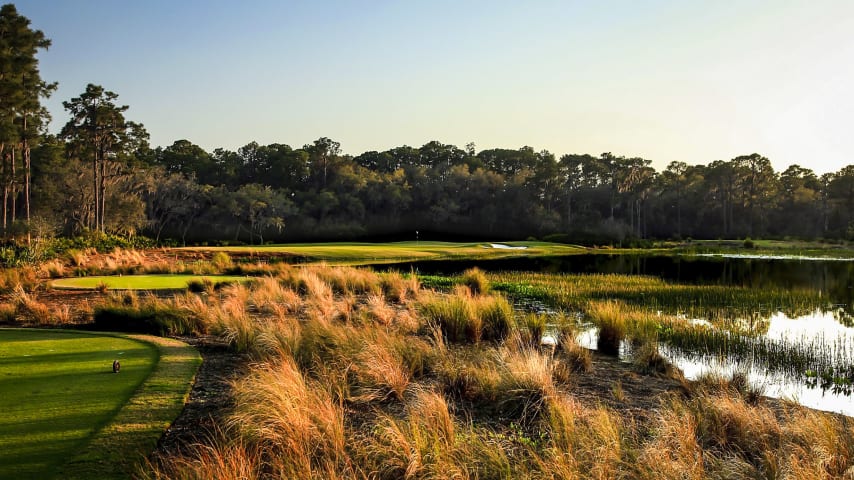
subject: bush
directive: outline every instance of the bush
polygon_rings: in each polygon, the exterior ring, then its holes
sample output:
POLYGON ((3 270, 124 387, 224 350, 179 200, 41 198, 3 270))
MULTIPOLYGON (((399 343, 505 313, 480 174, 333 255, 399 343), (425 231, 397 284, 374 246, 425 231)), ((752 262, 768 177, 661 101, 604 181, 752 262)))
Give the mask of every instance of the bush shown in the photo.
POLYGON ((751 240, 748 236, 743 242, 743 247, 747 249, 751 249, 755 248, 755 244, 753 240, 751 240))

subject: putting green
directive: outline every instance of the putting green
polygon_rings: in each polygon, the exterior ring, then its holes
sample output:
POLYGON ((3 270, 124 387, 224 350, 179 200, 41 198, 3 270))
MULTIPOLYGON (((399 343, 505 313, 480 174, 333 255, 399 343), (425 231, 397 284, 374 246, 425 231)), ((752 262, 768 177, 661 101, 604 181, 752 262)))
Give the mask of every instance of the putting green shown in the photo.
POLYGON ((215 283, 226 282, 240 282, 249 281, 250 277, 242 276, 210 275, 206 276, 196 275, 174 275, 165 274, 161 275, 137 275, 115 276, 95 276, 66 278, 53 280, 51 284, 53 288, 62 289, 80 289, 89 290, 96 289, 104 283, 109 289, 122 290, 173 290, 186 289, 190 281, 199 281, 208 280, 215 283))

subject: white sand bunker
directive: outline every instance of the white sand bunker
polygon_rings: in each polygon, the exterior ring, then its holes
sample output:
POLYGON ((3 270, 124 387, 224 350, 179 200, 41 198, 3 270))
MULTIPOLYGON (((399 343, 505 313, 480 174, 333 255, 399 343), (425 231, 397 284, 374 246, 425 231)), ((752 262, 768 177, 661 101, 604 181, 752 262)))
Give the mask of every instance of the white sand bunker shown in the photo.
POLYGON ((490 247, 496 249, 522 250, 529 248, 526 246, 512 246, 504 244, 490 243, 490 247))

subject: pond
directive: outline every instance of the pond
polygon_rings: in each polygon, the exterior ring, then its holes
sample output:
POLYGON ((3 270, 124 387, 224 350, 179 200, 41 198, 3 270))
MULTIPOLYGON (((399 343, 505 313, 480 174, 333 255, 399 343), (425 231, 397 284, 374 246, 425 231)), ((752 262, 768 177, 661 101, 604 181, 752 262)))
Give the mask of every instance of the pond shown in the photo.
POLYGON ((422 274, 435 275, 455 275, 475 266, 487 272, 510 271, 529 271, 547 273, 596 273, 655 276, 671 282, 704 285, 725 285, 758 288, 806 289, 818 291, 827 298, 829 304, 841 306, 854 316, 854 259, 834 260, 806 259, 800 258, 690 255, 628 255, 587 254, 554 257, 518 258, 473 261, 465 260, 407 262, 373 266, 379 270, 398 270, 404 272, 414 270, 422 274))
MULTIPOLYGON (((796 400, 805 406, 854 416, 854 399, 851 382, 854 377, 854 260, 840 260, 746 256, 725 257, 721 256, 575 255, 549 258, 521 258, 480 261, 442 261, 414 262, 378 267, 383 269, 414 270, 423 274, 453 275, 475 266, 487 272, 524 271, 528 272, 589 274, 598 273, 653 276, 678 284, 731 286, 755 289, 809 290, 820 294, 824 306, 812 312, 791 317, 766 305, 756 305, 751 323, 755 322, 760 327, 739 340, 753 345, 739 355, 723 355, 677 348, 662 344, 660 352, 681 369, 690 380, 710 371, 728 374, 736 371, 746 373, 751 381, 762 386, 766 395, 796 400), (754 355, 752 348, 802 354, 817 360, 810 365, 823 365, 797 371, 763 363, 759 355, 754 355)), ((596 329, 586 328, 578 340, 589 348, 596 348, 596 329)), ((544 306, 534 302, 527 305, 528 309, 543 310, 544 306)), ((623 349, 624 359, 630 360, 630 350, 623 349)), ((713 319, 691 318, 695 322, 706 322, 713 319)))

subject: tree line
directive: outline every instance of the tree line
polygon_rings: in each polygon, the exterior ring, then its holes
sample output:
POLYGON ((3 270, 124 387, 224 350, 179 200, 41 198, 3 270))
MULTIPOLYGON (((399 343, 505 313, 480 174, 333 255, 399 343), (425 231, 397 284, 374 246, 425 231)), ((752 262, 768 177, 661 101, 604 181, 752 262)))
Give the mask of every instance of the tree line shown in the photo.
POLYGON ((0 13, 0 172, 4 190, 2 230, 6 238, 59 233, 70 236, 92 231, 168 239, 183 243, 226 240, 253 243, 273 241, 414 238, 416 230, 425 236, 511 239, 533 237, 590 243, 610 243, 636 239, 775 237, 854 239, 854 165, 821 176, 797 164, 777 173, 768 158, 755 153, 699 166, 676 161, 657 172, 648 159, 604 154, 555 154, 530 148, 477 150, 473 143, 462 148, 433 141, 419 147, 402 146, 381 152, 369 151, 356 156, 343 154, 339 143, 325 137, 298 148, 276 143, 267 145, 252 142, 234 151, 218 148, 210 152, 184 139, 165 147, 151 148, 144 125, 126 119, 128 107, 117 103, 118 95, 91 83, 82 94, 63 103, 71 118, 56 136, 45 132, 50 117, 39 102, 57 87, 40 79, 36 54, 51 43, 9 4, 0 13))

